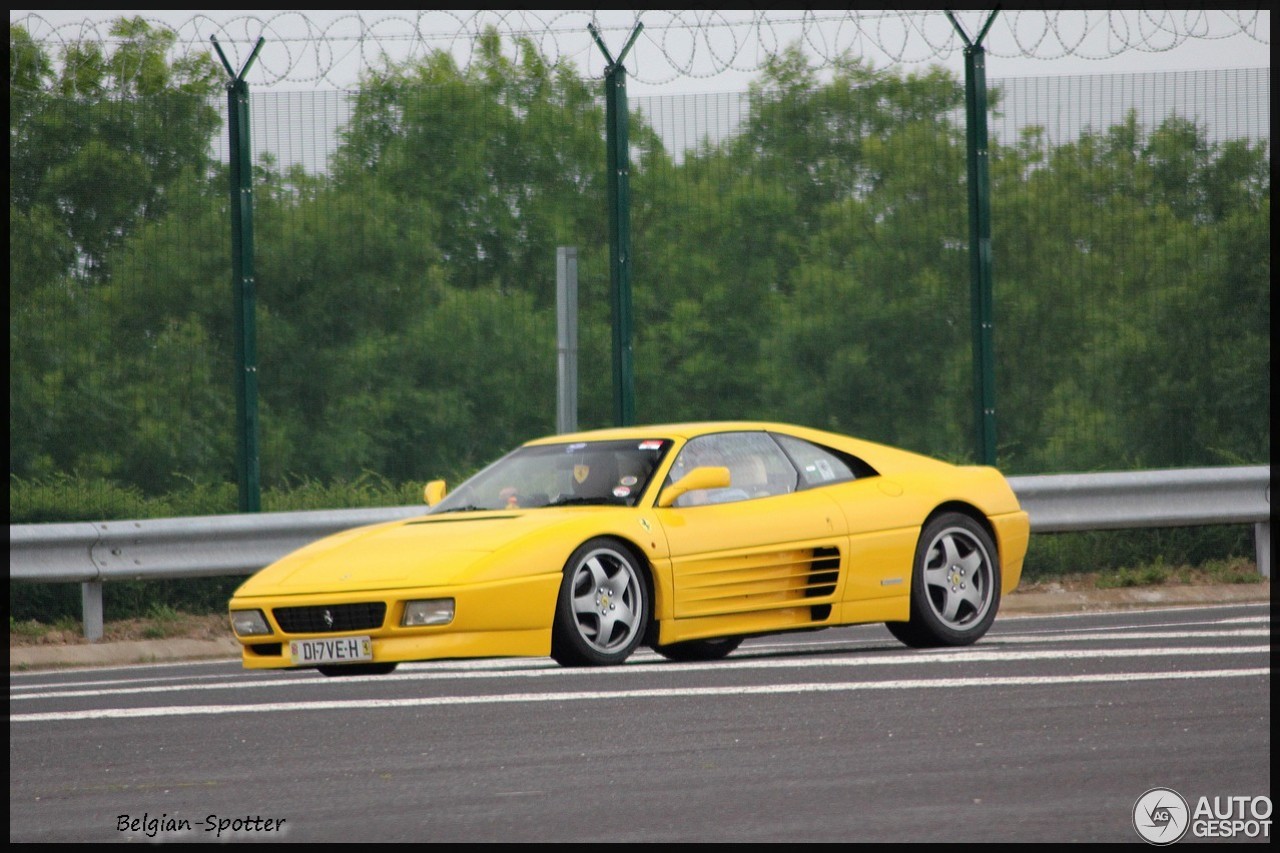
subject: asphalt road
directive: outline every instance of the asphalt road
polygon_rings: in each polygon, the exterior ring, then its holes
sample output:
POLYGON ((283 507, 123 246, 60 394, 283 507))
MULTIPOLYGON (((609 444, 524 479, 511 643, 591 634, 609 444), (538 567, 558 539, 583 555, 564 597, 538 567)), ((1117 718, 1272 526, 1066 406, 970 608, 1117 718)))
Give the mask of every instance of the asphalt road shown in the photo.
POLYGON ((1149 788, 1169 786, 1195 805, 1200 797, 1270 797, 1270 611, 1267 603, 1000 618, 983 642, 963 650, 916 651, 903 648, 879 625, 752 640, 723 662, 676 665, 642 653, 620 668, 567 671, 541 659, 403 665, 393 676, 329 680, 310 672, 248 673, 229 661, 11 673, 10 770, 11 841, 671 842, 992 841, 1135 842, 1134 805, 1149 788))

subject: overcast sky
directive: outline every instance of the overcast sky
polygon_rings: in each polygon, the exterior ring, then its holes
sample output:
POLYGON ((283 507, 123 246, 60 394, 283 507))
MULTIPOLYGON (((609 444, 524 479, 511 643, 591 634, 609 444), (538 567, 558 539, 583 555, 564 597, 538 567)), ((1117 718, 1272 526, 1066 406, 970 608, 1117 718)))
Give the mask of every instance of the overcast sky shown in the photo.
MULTIPOLYGON (((273 87, 301 91, 315 86, 316 33, 328 36, 332 53, 322 61, 335 69, 327 78, 331 85, 347 85, 355 80, 361 57, 353 34, 372 35, 375 46, 393 51, 410 43, 405 37, 415 19, 437 47, 447 44, 447 37, 472 31, 479 19, 499 24, 503 31, 527 27, 541 38, 544 52, 569 57, 593 77, 602 74, 604 57, 585 29, 591 10, 433 10, 420 13, 410 10, 305 10, 212 10, 199 13, 189 10, 10 10, 11 23, 38 14, 51 31, 32 35, 71 39, 86 21, 102 24, 118 17, 138 15, 174 26, 196 43, 208 45, 208 35, 226 25, 218 35, 233 65, 242 65, 258 33, 267 39, 257 72, 282 74, 288 66, 296 69, 273 87)), ((627 58, 628 92, 633 96, 744 91, 757 72, 762 41, 788 45, 806 31, 813 51, 832 54, 846 47, 878 67, 897 63, 912 69, 936 62, 962 74, 964 59, 954 30, 943 15, 932 16, 930 32, 903 33, 900 16, 890 11, 870 34, 876 10, 861 13, 867 23, 859 40, 840 10, 812 10, 808 30, 800 26, 805 10, 769 11, 767 31, 741 25, 755 14, 750 10, 602 10, 595 12, 605 44, 616 57, 639 13, 645 27, 627 58), (673 68, 667 57, 674 57, 682 68, 673 68)), ((1086 18, 1071 11, 1012 10, 1000 12, 986 39, 988 78, 1270 67, 1269 10, 1112 10, 1110 22, 1096 9, 1086 18), (1175 46, 1169 33, 1195 29, 1211 37, 1187 39, 1175 46), (1222 38, 1240 20, 1249 21, 1251 33, 1222 38), (1015 56, 1021 44, 1034 46, 1035 57, 1015 56), (1051 33, 1044 29, 1045 14, 1056 15, 1051 33)), ((983 10, 956 13, 972 38, 990 13, 983 10)))

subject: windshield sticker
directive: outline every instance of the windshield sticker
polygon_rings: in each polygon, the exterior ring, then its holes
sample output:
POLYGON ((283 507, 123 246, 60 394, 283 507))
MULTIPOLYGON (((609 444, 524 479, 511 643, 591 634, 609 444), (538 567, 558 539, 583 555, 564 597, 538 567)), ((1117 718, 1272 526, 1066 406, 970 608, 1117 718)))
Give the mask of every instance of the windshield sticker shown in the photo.
POLYGON ((620 480, 621 485, 631 487, 629 486, 634 486, 638 482, 637 477, 629 475, 623 476, 620 480))
POLYGON ((627 486, 617 486, 612 491, 613 495, 618 498, 624 498, 630 495, 631 491, 627 486))
POLYGON ((648 440, 641 442, 638 449, 643 450, 657 450, 661 449, 663 443, 662 440, 648 440))
POLYGON ((580 450, 586 447, 588 443, 583 442, 567 445, 565 453, 572 453, 580 450))
POLYGON ((576 464, 573 468, 573 479, 580 485, 586 480, 590 472, 590 467, 583 464, 576 464))

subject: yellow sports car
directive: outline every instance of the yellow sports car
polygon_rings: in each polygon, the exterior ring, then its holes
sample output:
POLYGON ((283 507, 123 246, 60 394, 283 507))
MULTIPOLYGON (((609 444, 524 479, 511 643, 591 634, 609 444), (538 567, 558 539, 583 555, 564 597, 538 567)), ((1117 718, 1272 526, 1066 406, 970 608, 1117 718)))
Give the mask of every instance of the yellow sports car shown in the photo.
POLYGON ((565 666, 621 664, 643 643, 672 661, 719 660, 750 636, 882 621, 899 640, 914 647, 966 645, 982 637, 995 619, 1002 595, 1017 587, 1028 542, 1030 522, 1003 476, 991 467, 957 466, 906 451, 814 429, 772 423, 738 422, 627 427, 543 438, 523 445, 479 472, 446 497, 441 480, 427 485, 425 515, 332 534, 283 558, 246 580, 230 601, 230 617, 247 668, 315 667, 327 675, 386 673, 402 662, 471 657, 550 656, 565 666))

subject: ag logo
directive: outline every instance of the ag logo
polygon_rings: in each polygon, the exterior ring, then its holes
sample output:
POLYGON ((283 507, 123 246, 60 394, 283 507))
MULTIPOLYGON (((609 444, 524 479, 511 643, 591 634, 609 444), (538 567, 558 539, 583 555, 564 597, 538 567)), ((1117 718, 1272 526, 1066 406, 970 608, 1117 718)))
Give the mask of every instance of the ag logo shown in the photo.
POLYGON ((1136 830, 1143 839, 1151 844, 1163 846, 1179 841, 1185 835, 1190 823, 1190 814, 1185 798, 1171 789, 1158 787, 1147 790, 1135 803, 1133 809, 1133 823, 1136 830))

